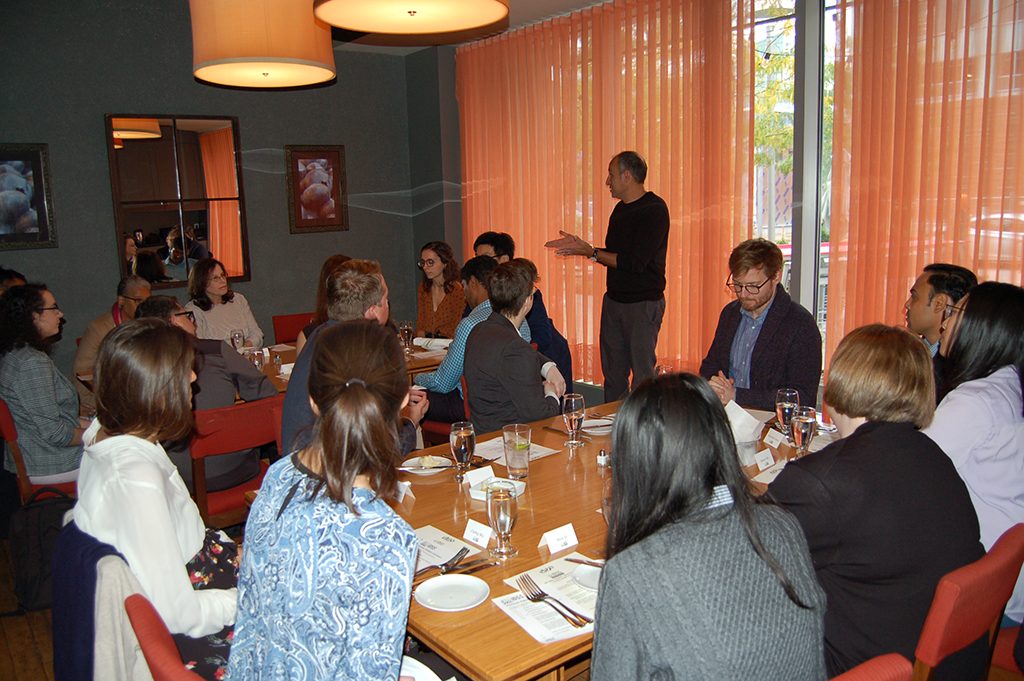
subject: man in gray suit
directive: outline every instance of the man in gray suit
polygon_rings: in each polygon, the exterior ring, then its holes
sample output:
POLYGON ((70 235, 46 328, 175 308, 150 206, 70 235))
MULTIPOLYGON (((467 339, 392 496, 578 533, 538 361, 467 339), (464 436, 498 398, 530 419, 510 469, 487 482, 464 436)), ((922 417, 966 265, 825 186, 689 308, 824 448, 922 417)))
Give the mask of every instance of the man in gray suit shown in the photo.
POLYGON ((532 306, 534 287, 532 273, 521 263, 514 261, 500 264, 492 273, 488 286, 492 313, 487 319, 477 325, 470 334, 466 345, 464 369, 471 417, 478 434, 497 430, 506 424, 532 421, 559 414, 559 400, 564 390, 564 383, 554 380, 554 374, 548 377, 555 363, 534 350, 519 334, 518 329, 532 306))

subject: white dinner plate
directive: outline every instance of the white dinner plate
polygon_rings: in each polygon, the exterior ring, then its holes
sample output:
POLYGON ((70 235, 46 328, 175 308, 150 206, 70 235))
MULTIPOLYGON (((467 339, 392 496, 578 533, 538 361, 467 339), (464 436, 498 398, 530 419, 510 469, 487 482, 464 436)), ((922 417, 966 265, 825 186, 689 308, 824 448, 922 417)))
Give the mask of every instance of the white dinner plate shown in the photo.
POLYGON ((582 426, 582 430, 593 435, 602 435, 611 434, 613 423, 612 419, 606 418, 597 418, 595 419, 584 419, 582 426))
POLYGON ((598 585, 601 573, 601 569, 593 566, 580 564, 576 567, 571 576, 578 585, 587 589, 597 591, 598 585))
POLYGON ((416 681, 442 681, 436 674, 420 661, 408 656, 403 656, 401 665, 400 676, 413 678, 416 681))
POLYGON ((424 581, 414 592, 414 597, 417 602, 429 609, 446 612, 454 612, 466 610, 474 607, 485 601, 489 594, 489 587, 486 582, 474 576, 458 574, 454 575, 440 575, 424 581))
POLYGON ((428 476, 436 474, 454 466, 451 460, 443 457, 431 456, 415 456, 403 461, 402 466, 411 468, 422 467, 426 470, 408 470, 409 473, 422 476, 428 476))

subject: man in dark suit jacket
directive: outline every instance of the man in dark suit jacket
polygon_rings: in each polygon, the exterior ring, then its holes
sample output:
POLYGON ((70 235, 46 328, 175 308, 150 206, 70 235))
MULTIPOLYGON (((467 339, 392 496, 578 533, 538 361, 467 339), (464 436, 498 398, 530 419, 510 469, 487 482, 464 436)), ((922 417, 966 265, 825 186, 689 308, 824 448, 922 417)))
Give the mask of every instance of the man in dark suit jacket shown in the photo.
POLYGON ((500 264, 493 272, 487 286, 493 314, 473 328, 466 345, 464 372, 467 384, 471 418, 478 433, 494 432, 506 424, 528 422, 559 414, 559 399, 564 389, 546 377, 555 363, 534 350, 519 334, 518 329, 531 308, 534 286, 532 272, 519 261, 500 264))
POLYGON ((781 388, 793 388, 799 392, 802 406, 815 406, 822 367, 822 339, 814 317, 805 309, 792 300, 781 284, 783 256, 777 245, 764 239, 753 239, 741 242, 729 257, 730 279, 728 285, 738 299, 723 308, 713 341, 700 368, 700 375, 707 379, 724 405, 733 399, 742 406, 775 411, 775 392, 781 388))

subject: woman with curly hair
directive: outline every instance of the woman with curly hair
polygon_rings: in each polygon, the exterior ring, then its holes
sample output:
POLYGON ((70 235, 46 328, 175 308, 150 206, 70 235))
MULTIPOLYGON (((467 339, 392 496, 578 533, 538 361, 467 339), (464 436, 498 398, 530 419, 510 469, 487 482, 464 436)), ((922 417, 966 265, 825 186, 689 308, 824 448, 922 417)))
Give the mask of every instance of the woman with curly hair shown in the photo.
POLYGON ((198 338, 221 340, 233 345, 231 336, 234 329, 243 333, 242 346, 258 348, 262 347, 264 335, 254 317, 247 300, 242 294, 231 290, 225 268, 221 262, 213 258, 203 258, 189 272, 188 301, 184 309, 195 314, 198 338))
POLYGON ((423 280, 418 289, 416 336, 425 337, 452 338, 456 327, 461 319, 465 305, 464 290, 460 280, 459 267, 451 247, 446 242, 434 241, 424 245, 421 250, 420 259, 417 264, 423 273, 423 280))

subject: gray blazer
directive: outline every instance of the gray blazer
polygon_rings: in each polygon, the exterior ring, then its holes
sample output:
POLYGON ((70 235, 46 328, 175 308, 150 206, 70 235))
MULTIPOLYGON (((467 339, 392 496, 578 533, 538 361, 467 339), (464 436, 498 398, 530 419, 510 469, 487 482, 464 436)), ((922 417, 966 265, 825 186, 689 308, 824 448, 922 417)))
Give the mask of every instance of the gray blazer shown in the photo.
POLYGON ((493 312, 488 318, 476 326, 470 334, 466 344, 464 374, 466 378, 471 419, 478 434, 494 431, 507 424, 528 422, 557 415, 560 411, 559 401, 551 396, 546 398, 540 369, 550 360, 535 350, 521 336, 509 320, 500 314, 493 312))

